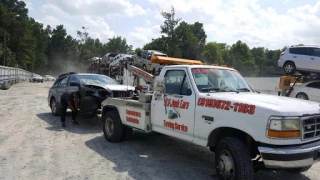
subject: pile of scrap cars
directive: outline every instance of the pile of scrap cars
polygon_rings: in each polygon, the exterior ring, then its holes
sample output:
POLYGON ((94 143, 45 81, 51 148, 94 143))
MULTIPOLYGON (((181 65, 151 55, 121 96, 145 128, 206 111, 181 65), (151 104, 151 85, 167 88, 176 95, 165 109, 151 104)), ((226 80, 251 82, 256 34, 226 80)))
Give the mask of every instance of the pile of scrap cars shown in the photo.
POLYGON ((100 110, 103 122, 103 132, 107 141, 115 143, 120 142, 130 137, 134 129, 147 133, 155 132, 187 141, 194 144, 206 147, 215 153, 215 169, 219 179, 234 179, 249 180, 254 179, 254 173, 260 169, 285 170, 295 173, 306 171, 315 163, 320 160, 320 106, 319 102, 281 96, 261 94, 250 87, 238 71, 230 67, 214 65, 207 65, 200 61, 168 57, 165 53, 152 50, 144 50, 136 55, 109 53, 101 58, 94 58, 88 69, 89 73, 100 74, 95 77, 83 77, 90 74, 67 73, 59 77, 49 92, 48 102, 54 114, 58 106, 57 98, 62 92, 80 87, 84 104, 81 110, 87 112, 86 108, 94 107, 93 112, 100 110), (131 75, 139 78, 151 85, 151 91, 144 93, 137 93, 137 88, 130 85, 122 85, 114 80, 112 85, 108 86, 107 81, 96 79, 119 76, 123 79, 128 78, 122 74, 124 70, 130 71, 131 75), (119 56, 116 63, 112 63, 115 56, 119 56), (116 65, 119 70, 114 72, 116 65))

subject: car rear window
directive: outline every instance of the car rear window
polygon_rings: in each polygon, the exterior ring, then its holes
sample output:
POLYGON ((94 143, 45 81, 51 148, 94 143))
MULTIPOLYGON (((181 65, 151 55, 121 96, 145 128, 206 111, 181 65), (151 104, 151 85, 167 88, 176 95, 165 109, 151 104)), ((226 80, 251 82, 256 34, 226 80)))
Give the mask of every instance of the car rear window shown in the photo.
POLYGON ((108 57, 114 57, 118 55, 117 53, 111 53, 111 55, 110 53, 108 57))

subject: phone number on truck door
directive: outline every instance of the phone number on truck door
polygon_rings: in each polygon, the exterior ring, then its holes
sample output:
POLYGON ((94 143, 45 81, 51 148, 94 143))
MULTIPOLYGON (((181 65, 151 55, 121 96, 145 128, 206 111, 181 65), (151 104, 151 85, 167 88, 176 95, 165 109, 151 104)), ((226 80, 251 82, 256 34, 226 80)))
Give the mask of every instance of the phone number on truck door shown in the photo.
POLYGON ((233 104, 229 101, 220 100, 203 98, 199 98, 197 104, 199 106, 200 106, 219 109, 224 110, 232 110, 235 112, 246 114, 250 114, 251 115, 255 113, 255 105, 248 104, 242 103, 233 103, 233 104))

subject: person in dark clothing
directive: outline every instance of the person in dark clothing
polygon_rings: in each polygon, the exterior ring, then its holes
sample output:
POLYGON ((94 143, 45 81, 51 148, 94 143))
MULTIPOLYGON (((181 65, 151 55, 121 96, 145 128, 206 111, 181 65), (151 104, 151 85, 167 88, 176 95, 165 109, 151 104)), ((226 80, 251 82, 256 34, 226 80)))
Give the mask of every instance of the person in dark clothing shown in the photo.
POLYGON ((79 92, 65 92, 61 97, 61 104, 62 108, 61 119, 62 127, 66 127, 65 123, 65 119, 68 106, 72 111, 72 116, 73 124, 75 124, 79 125, 80 124, 76 121, 76 117, 78 112, 79 92))

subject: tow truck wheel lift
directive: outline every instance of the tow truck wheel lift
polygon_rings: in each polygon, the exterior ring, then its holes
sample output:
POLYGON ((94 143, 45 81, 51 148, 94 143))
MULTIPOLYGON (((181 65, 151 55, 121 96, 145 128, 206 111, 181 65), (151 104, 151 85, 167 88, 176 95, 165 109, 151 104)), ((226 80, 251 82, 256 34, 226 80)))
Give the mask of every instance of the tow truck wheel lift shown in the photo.
POLYGON ((307 72, 301 73, 297 72, 294 74, 287 74, 281 77, 280 78, 279 89, 281 89, 281 91, 278 91, 278 96, 282 96, 289 97, 294 89, 294 86, 298 83, 305 83, 314 80, 320 80, 320 73, 311 72, 307 72), (291 85, 292 83, 292 87, 291 85))

